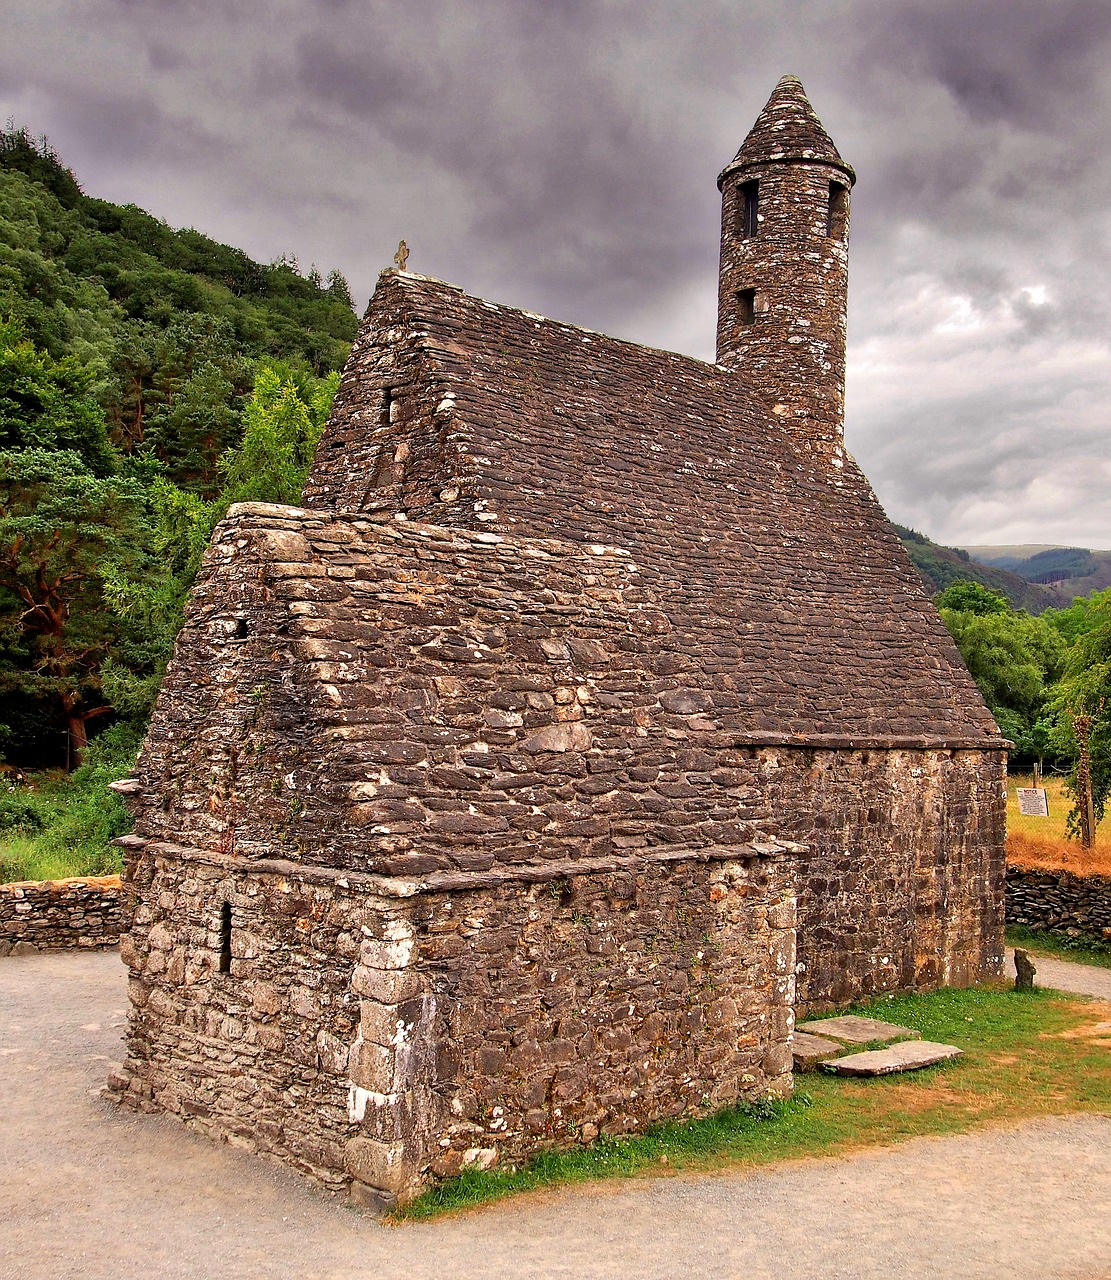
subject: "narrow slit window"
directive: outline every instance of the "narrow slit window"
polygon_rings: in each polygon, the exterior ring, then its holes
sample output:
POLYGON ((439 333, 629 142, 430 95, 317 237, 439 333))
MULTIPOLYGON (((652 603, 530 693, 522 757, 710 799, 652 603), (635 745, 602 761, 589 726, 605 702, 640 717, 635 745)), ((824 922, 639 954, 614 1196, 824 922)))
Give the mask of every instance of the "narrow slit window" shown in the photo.
POLYGON ((230 974, 231 970, 232 950, 231 946, 232 930, 232 908, 230 902, 225 901, 221 904, 220 927, 219 973, 230 974))
POLYGON ((391 420, 391 412, 394 396, 394 389, 388 386, 383 388, 382 397, 381 417, 380 421, 382 427, 388 428, 391 420))
POLYGON ((240 640, 248 638, 248 623, 246 618, 240 617, 235 619, 234 634, 235 638, 240 640))
POLYGON ((755 305, 756 293, 755 289, 746 289, 736 292, 738 322, 743 325, 750 325, 754 323, 756 316, 755 305))
POLYGON ((847 201, 848 194, 847 190, 842 184, 830 181, 829 186, 829 192, 827 210, 827 235, 838 240, 844 239, 846 227, 847 201))
POLYGON ((741 184, 740 190, 740 209, 741 235, 744 240, 756 237, 758 230, 759 180, 752 180, 741 184))

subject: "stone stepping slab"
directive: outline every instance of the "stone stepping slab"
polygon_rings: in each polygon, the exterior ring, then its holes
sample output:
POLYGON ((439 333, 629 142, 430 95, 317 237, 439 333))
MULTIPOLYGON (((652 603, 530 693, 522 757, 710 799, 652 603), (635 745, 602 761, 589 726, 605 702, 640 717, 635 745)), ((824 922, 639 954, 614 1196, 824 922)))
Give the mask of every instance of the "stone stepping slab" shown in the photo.
POLYGON ((819 1036, 796 1030, 793 1034, 791 1042, 794 1070, 801 1072, 813 1069, 826 1060, 846 1051, 844 1044, 819 1036))
POLYGON ((963 1050, 954 1046, 919 1040, 897 1042, 881 1049, 857 1053, 822 1063, 822 1069, 835 1074, 845 1076, 878 1076, 915 1070, 961 1056, 963 1050))
POLYGON ((920 1032, 914 1029, 870 1018, 854 1015, 845 1015, 826 1019, 811 1020, 798 1025, 796 1030, 847 1044, 859 1044, 898 1040, 921 1039, 920 1032))

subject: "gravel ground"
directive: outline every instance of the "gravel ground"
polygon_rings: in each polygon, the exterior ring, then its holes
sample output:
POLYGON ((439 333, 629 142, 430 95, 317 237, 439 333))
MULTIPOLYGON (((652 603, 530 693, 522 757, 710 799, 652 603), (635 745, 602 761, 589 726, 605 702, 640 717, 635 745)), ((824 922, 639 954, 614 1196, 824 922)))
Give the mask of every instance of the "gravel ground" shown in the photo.
MULTIPOLYGON (((1090 995, 1111 1002, 1111 968, 1106 968, 1077 964, 1038 954, 1035 948, 1027 947, 1034 961, 1036 969, 1035 984, 1064 991, 1090 995)), ((1012 949, 1007 949, 1007 974, 1014 975, 1012 949)))
POLYGON ((124 975, 116 953, 69 953, 0 962, 0 1276, 22 1280, 155 1278, 172 1280, 296 1277, 305 1280, 359 1280, 393 1273, 407 1278, 502 1277, 743 1277, 747 1280, 868 1280, 898 1276, 918 1280, 1108 1280, 1111 1273, 1111 1117, 1070 1117, 953 1138, 920 1140, 851 1157, 793 1162, 760 1171, 640 1179, 536 1195, 431 1224, 389 1228, 317 1193, 300 1178, 244 1152, 202 1140, 168 1118, 121 1113, 98 1092, 109 1061, 118 1058, 125 1006, 124 975))

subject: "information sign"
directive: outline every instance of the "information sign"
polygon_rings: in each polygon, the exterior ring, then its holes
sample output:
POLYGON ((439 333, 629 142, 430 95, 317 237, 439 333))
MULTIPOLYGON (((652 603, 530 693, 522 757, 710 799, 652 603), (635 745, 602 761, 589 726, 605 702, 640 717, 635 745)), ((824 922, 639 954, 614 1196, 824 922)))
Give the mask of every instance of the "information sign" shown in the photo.
POLYGON ((1020 815, 1033 816, 1049 817, 1047 792, 1044 788, 1026 787, 1017 788, 1020 815))

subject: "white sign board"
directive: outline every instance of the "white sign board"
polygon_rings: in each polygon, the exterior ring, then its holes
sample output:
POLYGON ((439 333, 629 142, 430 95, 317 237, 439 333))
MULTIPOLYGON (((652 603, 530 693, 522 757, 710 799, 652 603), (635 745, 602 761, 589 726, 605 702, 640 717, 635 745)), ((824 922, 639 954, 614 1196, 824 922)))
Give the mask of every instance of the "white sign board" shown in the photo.
POLYGON ((1020 814, 1026 816, 1034 816, 1049 817, 1049 810, 1046 790, 1042 788, 1017 787, 1020 814))

